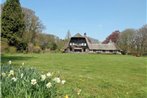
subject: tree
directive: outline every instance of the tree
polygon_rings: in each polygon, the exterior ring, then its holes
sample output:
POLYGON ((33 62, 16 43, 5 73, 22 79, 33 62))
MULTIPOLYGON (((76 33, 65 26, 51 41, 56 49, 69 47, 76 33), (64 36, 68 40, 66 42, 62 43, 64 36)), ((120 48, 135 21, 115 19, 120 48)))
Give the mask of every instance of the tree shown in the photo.
POLYGON ((57 48, 57 46, 55 42, 49 42, 47 46, 48 48, 52 50, 56 50, 57 48))
POLYGON ((69 29, 65 38, 67 40, 69 40, 71 38, 71 34, 69 29))
POLYGON ((143 55, 146 51, 147 53, 147 25, 144 25, 143 27, 138 30, 137 31, 135 38, 135 48, 137 52, 137 55, 143 55))
POLYGON ((117 44, 121 49, 127 53, 134 54, 132 55, 140 56, 147 53, 147 25, 144 25, 143 27, 137 30, 133 29, 127 29, 120 33, 119 39, 117 43, 117 44))
POLYGON ((12 46, 16 46, 18 50, 20 43, 23 43, 21 39, 23 37, 24 29, 25 31, 24 15, 22 12, 21 6, 19 0, 6 0, 2 9, 1 22, 1 37, 9 39, 8 40, 8 44, 12 46))
POLYGON ((33 43, 35 46, 37 44, 39 39, 38 40, 39 34, 39 32, 40 34, 45 27, 41 22, 39 18, 39 17, 36 16, 34 11, 32 11, 32 10, 27 8, 23 8, 24 17, 25 21, 25 27, 26 25, 24 36, 26 37, 23 37, 23 41, 24 40, 28 43, 33 43))
POLYGON ((58 48, 59 44, 57 44, 61 41, 57 36, 49 34, 41 33, 39 35, 39 40, 40 44, 39 44, 43 51, 44 50, 48 49, 52 50, 56 50, 58 48))
POLYGON ((115 43, 116 43, 119 37, 120 32, 117 30, 113 32, 101 43, 105 44, 109 43, 110 40, 115 43))
POLYGON ((122 31, 119 36, 119 40, 118 38, 117 44, 119 47, 120 48, 126 53, 132 53, 134 50, 135 39, 133 38, 135 38, 136 30, 132 29, 127 29, 123 31, 122 31))

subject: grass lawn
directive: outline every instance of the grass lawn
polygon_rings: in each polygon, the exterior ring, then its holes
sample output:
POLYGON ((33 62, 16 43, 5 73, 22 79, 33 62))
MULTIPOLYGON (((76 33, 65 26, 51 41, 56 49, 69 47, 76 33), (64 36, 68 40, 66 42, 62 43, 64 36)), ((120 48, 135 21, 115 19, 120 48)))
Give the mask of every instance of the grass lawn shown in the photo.
POLYGON ((122 98, 147 98, 147 57, 138 57, 123 55, 111 55, 89 54, 67 54, 54 53, 50 53, 46 54, 8 54, 2 55, 2 63, 7 63, 10 59, 15 66, 20 66, 23 61, 27 67, 34 67, 44 72, 57 72, 54 74, 61 74, 61 78, 66 79, 66 83, 64 88, 62 88, 65 94, 69 95, 69 98, 122 98), (76 89, 81 89, 81 91, 80 95, 76 95, 76 89))

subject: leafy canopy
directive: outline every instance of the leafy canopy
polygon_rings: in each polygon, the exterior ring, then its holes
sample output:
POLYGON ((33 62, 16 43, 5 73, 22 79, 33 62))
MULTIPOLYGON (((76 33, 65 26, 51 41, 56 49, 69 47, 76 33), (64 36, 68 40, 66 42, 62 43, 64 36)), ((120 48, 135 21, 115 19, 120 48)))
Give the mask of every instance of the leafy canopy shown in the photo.
POLYGON ((21 6, 19 0, 8 0, 4 3, 4 7, 2 8, 1 23, 2 32, 1 36, 4 38, 7 38, 8 40, 9 45, 18 47, 22 40, 21 39, 25 29, 24 18, 24 14, 22 12, 21 6))

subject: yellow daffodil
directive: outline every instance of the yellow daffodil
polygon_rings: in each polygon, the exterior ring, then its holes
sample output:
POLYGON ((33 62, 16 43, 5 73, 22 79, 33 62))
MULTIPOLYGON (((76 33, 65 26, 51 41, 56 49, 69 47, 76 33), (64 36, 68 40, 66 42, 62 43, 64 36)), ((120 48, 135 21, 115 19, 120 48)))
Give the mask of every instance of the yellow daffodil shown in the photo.
POLYGON ((65 97, 65 98, 69 98, 67 94, 65 97))

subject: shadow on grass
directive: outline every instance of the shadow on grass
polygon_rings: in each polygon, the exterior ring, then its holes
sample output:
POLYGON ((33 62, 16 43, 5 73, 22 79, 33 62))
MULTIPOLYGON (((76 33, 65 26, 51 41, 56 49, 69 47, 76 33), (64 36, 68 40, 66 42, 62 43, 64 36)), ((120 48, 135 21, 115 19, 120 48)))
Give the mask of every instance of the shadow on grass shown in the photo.
POLYGON ((15 61, 22 60, 26 60, 34 58, 35 57, 24 56, 26 57, 22 56, 14 56, 10 55, 12 56, 5 55, 1 55, 1 63, 4 63, 10 61, 8 60, 15 61))

